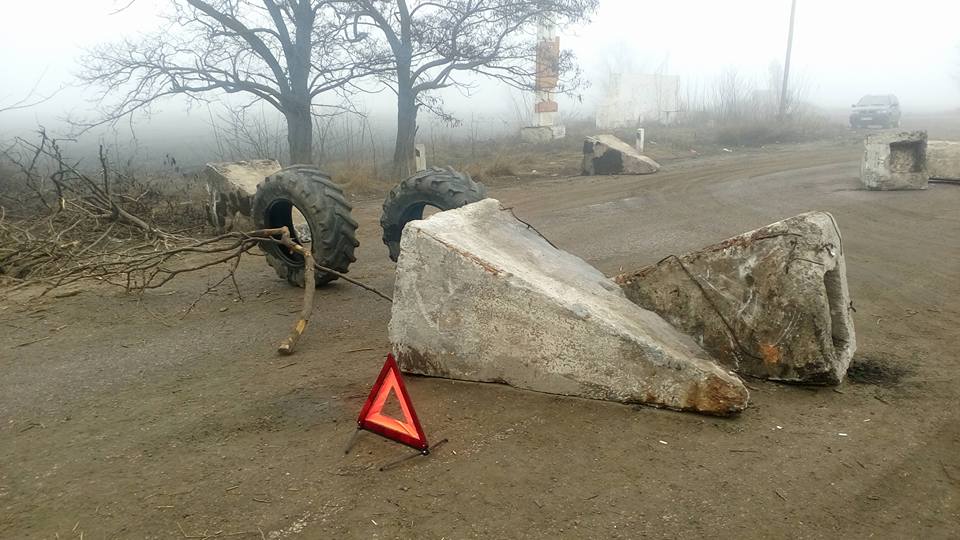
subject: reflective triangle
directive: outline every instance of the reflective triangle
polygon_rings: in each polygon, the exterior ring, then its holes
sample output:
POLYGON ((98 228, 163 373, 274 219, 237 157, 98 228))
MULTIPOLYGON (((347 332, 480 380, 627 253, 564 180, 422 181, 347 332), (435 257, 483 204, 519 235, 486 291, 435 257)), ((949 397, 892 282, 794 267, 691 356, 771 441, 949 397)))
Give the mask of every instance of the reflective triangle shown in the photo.
POLYGON ((422 451, 428 449, 428 443, 406 389, 400 372, 393 355, 389 354, 383 367, 358 418, 358 428, 367 430, 422 451), (383 414, 383 408, 391 397, 398 400, 403 418, 399 419, 383 414))

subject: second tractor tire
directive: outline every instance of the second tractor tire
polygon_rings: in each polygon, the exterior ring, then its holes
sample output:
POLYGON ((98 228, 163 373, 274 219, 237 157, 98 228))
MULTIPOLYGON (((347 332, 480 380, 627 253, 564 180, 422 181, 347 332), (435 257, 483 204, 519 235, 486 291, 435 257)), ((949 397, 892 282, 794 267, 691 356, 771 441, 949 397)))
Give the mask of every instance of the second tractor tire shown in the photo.
POLYGON ((400 243, 403 229, 410 221, 422 219, 425 207, 431 206, 443 211, 454 209, 486 198, 486 188, 483 184, 473 181, 469 174, 459 172, 451 168, 433 167, 417 173, 402 181, 390 191, 383 204, 383 210, 380 222, 383 230, 383 242, 388 247, 390 260, 397 261, 400 251, 400 243))

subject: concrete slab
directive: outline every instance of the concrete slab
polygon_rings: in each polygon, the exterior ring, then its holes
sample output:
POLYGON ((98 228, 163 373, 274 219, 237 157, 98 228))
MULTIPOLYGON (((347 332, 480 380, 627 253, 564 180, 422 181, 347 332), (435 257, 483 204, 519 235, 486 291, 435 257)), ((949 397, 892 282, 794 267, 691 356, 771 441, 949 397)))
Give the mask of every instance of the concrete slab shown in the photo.
POLYGON ((897 190, 926 189, 928 184, 927 165, 927 133, 921 130, 915 131, 884 132, 870 135, 865 139, 865 150, 861 165, 861 180, 867 190, 897 190))
POLYGON ((524 142, 537 144, 550 142, 554 140, 564 138, 566 134, 565 126, 561 125, 550 125, 548 126, 534 126, 521 128, 520 133, 521 138, 524 142))
POLYGON ((748 391, 737 377, 714 362, 696 344, 657 315, 632 304, 612 281, 581 259, 557 249, 491 198, 408 224, 403 233, 389 333, 398 362, 405 372, 472 381, 495 382, 547 393, 649 405, 721 415, 736 413, 748 405, 748 391))
POLYGON ((217 162, 207 163, 204 172, 207 190, 210 197, 207 207, 208 220, 219 231, 253 229, 251 217, 252 196, 256 193, 257 185, 267 177, 282 169, 277 160, 267 159, 230 162, 217 162))
POLYGON ((718 361, 741 374, 781 381, 815 384, 835 384, 842 380, 857 347, 851 314, 842 241, 833 216, 823 212, 811 212, 787 219, 680 257, 670 257, 656 264, 616 277, 628 297, 640 306, 657 312, 678 329, 690 335, 718 361))
POLYGON ((621 174, 634 175, 651 174, 657 172, 660 167, 655 161, 641 154, 630 145, 611 135, 596 135, 584 139, 582 169, 583 175, 614 175, 621 174))
POLYGON ((927 167, 928 177, 932 179, 951 180, 956 180, 960 181, 960 142, 953 141, 931 140, 927 144, 927 167))

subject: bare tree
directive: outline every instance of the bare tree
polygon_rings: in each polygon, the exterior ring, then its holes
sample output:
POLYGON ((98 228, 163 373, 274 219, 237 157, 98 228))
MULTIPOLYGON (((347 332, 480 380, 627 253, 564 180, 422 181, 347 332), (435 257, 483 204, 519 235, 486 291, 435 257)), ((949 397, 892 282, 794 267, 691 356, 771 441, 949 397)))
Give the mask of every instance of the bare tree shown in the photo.
POLYGON ((351 56, 341 19, 328 0, 172 0, 171 26, 137 41, 128 40, 99 46, 89 51, 83 62, 86 68, 79 76, 83 82, 99 86, 118 99, 112 102, 101 100, 101 118, 84 124, 84 128, 111 122, 148 107, 157 100, 174 94, 201 100, 214 93, 245 94, 251 98, 250 104, 263 100, 276 108, 286 119, 290 159, 294 163, 312 163, 312 116, 317 96, 340 88, 360 74, 361 67, 351 56))
MULTIPOLYGON (((397 134, 394 155, 395 174, 404 175, 412 172, 418 111, 425 109, 447 119, 452 119, 443 109, 435 91, 446 87, 469 87, 469 81, 461 77, 467 73, 489 76, 521 89, 532 89, 534 84, 536 44, 532 30, 542 17, 560 26, 586 21, 597 8, 599 0, 352 0, 336 2, 343 17, 352 27, 352 42, 366 44, 367 63, 385 64, 386 68, 380 79, 398 95, 397 134)), ((561 55, 559 68, 567 77, 561 91, 575 81, 572 54, 568 50, 561 55)))
POLYGON ((218 147, 220 159, 237 159, 252 155, 268 158, 274 158, 283 154, 284 122, 261 102, 261 106, 245 108, 224 107, 215 118, 211 110, 211 125, 218 147))
MULTIPOLYGON (((777 102, 777 113, 781 120, 801 113, 810 90, 810 80, 807 73, 794 71, 790 75, 791 82, 785 93, 780 93, 781 98, 777 102), (782 101, 782 115, 780 110, 782 101)), ((783 65, 778 61, 774 61, 769 64, 768 71, 769 77, 767 85, 769 96, 770 92, 775 96, 783 78, 783 65)), ((762 113, 766 116, 771 116, 770 110, 771 104, 764 102, 762 113)))
POLYGON ((0 113, 16 110, 27 109, 43 103, 51 99, 62 90, 62 87, 45 96, 39 94, 38 89, 43 79, 42 74, 35 82, 30 90, 22 97, 13 102, 3 103, 9 100, 7 95, 0 99, 0 113))
POLYGON ((715 100, 717 111, 721 119, 725 121, 736 120, 742 120, 748 109, 747 100, 755 87, 743 77, 735 67, 727 67, 721 73, 715 87, 715 100))

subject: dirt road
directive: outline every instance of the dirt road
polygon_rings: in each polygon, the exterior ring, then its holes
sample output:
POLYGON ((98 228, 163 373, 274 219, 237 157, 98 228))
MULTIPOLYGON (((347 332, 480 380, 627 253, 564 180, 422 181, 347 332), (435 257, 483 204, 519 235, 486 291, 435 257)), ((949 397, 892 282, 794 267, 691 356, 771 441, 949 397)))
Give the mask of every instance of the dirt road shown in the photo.
MULTIPOLYGON (((383 473, 376 467, 405 454, 402 447, 362 434, 351 456, 342 454, 360 408, 386 353, 389 304, 342 282, 318 291, 317 313, 295 357, 278 357, 273 350, 300 308, 300 291, 280 283, 260 258, 249 258, 239 272, 241 302, 232 287, 222 286, 185 316, 183 311, 220 273, 191 276, 138 298, 98 289, 59 299, 11 298, 0 307, 0 538, 301 538, 636 537, 957 538, 960 527, 960 186, 935 185, 925 192, 872 193, 859 190, 857 146, 823 144, 749 152, 673 164, 649 177, 562 178, 493 186, 491 192, 556 243, 611 273, 649 263, 811 209, 834 213, 844 237, 859 347, 848 382, 837 388, 804 388, 750 380, 751 407, 736 419, 723 419, 525 392, 502 386, 410 377, 407 383, 429 438, 451 440, 433 455, 383 473)), ((350 275, 390 291, 393 269, 379 240, 378 201, 358 204, 362 247, 350 275)))

